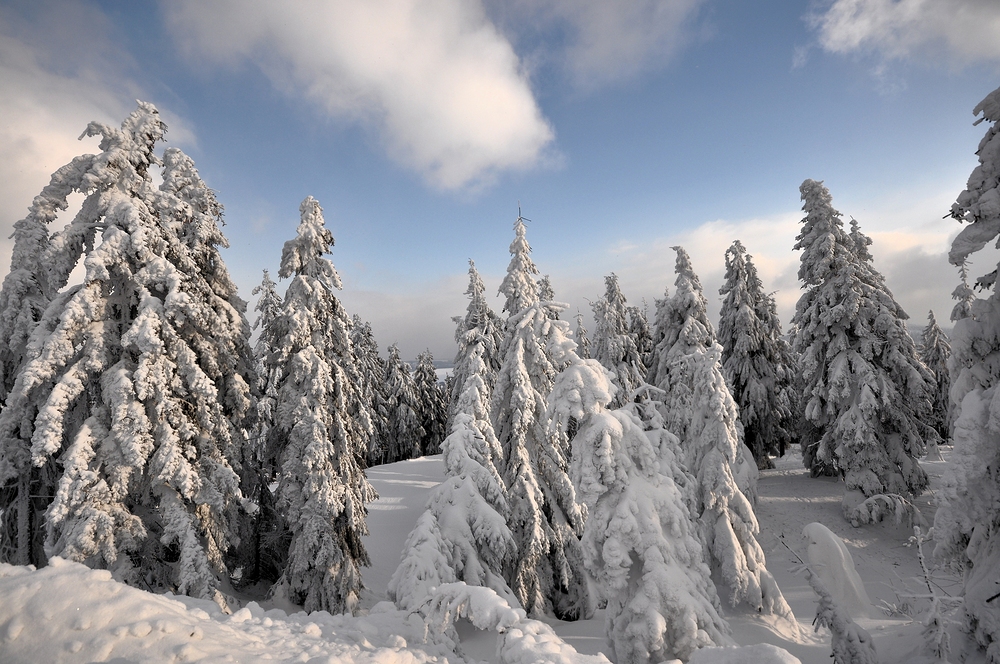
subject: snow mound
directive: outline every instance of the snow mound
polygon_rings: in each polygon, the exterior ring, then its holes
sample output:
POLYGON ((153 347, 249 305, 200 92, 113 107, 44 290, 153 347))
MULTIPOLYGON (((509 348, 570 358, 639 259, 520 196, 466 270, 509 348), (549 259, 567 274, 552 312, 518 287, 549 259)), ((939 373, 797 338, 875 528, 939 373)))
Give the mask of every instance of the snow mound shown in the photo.
POLYGON ((853 618, 867 618, 874 617, 874 610, 861 578, 856 570, 853 558, 843 541, 823 524, 815 522, 806 525, 803 530, 803 537, 808 541, 807 552, 809 567, 832 597, 836 604, 853 618))
POLYGON ((48 566, 37 571, 0 563, 0 660, 6 664, 109 661, 115 659, 133 661, 238 662, 242 663, 308 661, 325 663, 409 664, 455 661, 454 655, 438 644, 424 643, 426 630, 423 620, 382 603, 373 608, 371 616, 360 618, 323 612, 287 614, 277 609, 265 611, 254 602, 228 617, 212 601, 152 594, 113 581, 110 572, 95 570, 54 557, 48 566))
POLYGON ((687 664, 801 664, 800 660, 784 649, 770 644, 757 644, 743 647, 736 646, 708 647, 695 651, 687 664))

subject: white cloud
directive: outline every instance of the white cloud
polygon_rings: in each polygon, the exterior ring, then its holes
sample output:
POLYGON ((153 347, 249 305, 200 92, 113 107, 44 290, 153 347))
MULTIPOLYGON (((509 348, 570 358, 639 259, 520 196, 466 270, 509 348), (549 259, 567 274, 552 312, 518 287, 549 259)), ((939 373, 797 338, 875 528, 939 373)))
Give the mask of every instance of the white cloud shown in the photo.
POLYGON ((530 25, 542 31, 543 48, 555 52, 550 53, 569 74, 576 84, 584 88, 595 88, 665 64, 682 48, 691 42, 700 31, 693 22, 705 0, 623 0, 612 2, 605 0, 497 0, 490 2, 494 14, 507 19, 513 32, 522 32, 530 25))
POLYGON ((554 134, 540 112, 514 50, 486 18, 479 2, 464 0, 369 0, 365 2, 304 0, 296 3, 231 0, 209 3, 187 0, 163 3, 169 28, 189 57, 235 66, 247 60, 259 67, 274 84, 290 95, 302 94, 331 116, 358 120, 375 125, 393 159, 423 174, 430 183, 447 190, 486 182, 502 171, 533 167, 543 159, 554 134))
POLYGON ((811 17, 812 24, 819 32, 819 41, 823 48, 834 53, 876 52, 889 59, 917 56, 937 58, 942 52, 961 62, 1000 62, 1000 4, 995 0, 836 0, 826 11, 811 17))

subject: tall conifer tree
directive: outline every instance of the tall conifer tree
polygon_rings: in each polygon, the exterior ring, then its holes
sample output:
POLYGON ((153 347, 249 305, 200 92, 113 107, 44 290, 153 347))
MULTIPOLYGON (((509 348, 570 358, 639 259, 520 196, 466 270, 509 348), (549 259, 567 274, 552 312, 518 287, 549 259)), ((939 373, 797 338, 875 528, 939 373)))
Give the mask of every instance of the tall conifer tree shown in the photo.
POLYGON ((951 382, 948 369, 948 362, 951 355, 951 347, 947 335, 940 329, 932 310, 928 315, 928 325, 923 329, 920 351, 921 359, 934 376, 934 387, 933 404, 930 423, 935 428, 942 439, 950 438, 950 409, 949 394, 951 382))
POLYGON ((479 344, 480 348, 477 352, 485 366, 481 377, 488 391, 492 391, 501 362, 500 354, 504 336, 504 324, 490 307, 485 298, 485 286, 472 260, 469 260, 469 285, 466 292, 470 299, 465 316, 452 318, 457 325, 455 335, 458 351, 455 358, 449 397, 449 424, 453 418, 459 400, 465 389, 464 384, 473 369, 470 358, 474 348, 479 344))
POLYGON ((418 411, 419 398, 409 365, 400 358, 398 346, 394 344, 388 348, 389 355, 386 365, 385 383, 387 395, 387 410, 388 414, 385 438, 387 445, 385 464, 421 456, 421 442, 425 434, 418 411))
POLYGON ((270 328, 273 352, 268 365, 282 368, 275 419, 270 435, 270 444, 278 450, 282 470, 276 494, 291 536, 287 562, 278 585, 285 588, 290 600, 309 611, 324 610, 334 613, 355 610, 362 586, 360 567, 370 563, 361 538, 367 534, 366 505, 378 496, 363 472, 370 434, 370 422, 358 422, 350 406, 358 400, 349 317, 334 292, 341 287, 341 280, 332 263, 326 257, 333 244, 333 236, 325 226, 321 208, 316 200, 308 196, 300 206, 301 219, 295 238, 284 243, 279 276, 291 279, 281 313, 270 328))
POLYGON ((592 305, 596 322, 593 345, 594 358, 614 374, 614 382, 618 389, 612 401, 612 407, 617 408, 630 401, 635 390, 645 383, 645 367, 634 338, 629 332, 627 316, 628 312, 627 302, 619 287, 617 276, 613 273, 605 278, 606 292, 603 298, 599 299, 592 305))

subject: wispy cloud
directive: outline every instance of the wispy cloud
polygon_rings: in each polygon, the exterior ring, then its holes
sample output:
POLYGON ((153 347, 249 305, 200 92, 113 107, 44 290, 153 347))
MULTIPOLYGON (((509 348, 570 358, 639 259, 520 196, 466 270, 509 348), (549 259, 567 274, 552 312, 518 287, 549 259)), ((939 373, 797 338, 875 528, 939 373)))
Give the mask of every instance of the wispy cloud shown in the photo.
POLYGON ((541 32, 549 58, 554 58, 575 83, 585 89, 593 89, 619 80, 631 78, 641 71, 662 67, 680 50, 697 38, 702 31, 694 22, 706 0, 624 0, 613 2, 605 0, 497 0, 490 3, 496 15, 507 17, 507 22, 515 32, 523 32, 530 26, 541 32))
POLYGON ((828 51, 843 54, 859 52, 877 54, 886 59, 917 58, 921 57, 938 59, 943 55, 959 63, 988 62, 1000 63, 1000 4, 994 0, 837 0, 825 11, 812 15, 809 20, 817 31, 820 45, 828 51))
POLYGON ((389 0, 276 3, 265 0, 226 0, 210 3, 186 0, 163 3, 169 29, 187 54, 199 61, 233 66, 252 62, 279 88, 292 96, 304 96, 330 116, 360 121, 376 128, 392 158, 423 175, 431 184, 444 189, 458 189, 487 182, 501 172, 534 167, 544 160, 554 135, 537 104, 513 48, 487 19, 479 3, 459 0, 389 0))

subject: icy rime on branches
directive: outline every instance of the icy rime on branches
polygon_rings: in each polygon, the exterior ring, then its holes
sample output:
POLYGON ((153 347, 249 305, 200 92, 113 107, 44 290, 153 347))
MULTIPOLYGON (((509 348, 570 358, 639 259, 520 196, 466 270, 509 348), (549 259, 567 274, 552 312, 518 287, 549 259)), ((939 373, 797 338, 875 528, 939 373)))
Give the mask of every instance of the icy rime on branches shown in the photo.
POLYGON ((582 543, 586 568, 601 586, 607 601, 606 624, 608 640, 616 662, 634 664, 689 657, 700 646, 730 644, 728 625, 719 613, 719 599, 683 497, 670 475, 679 464, 676 438, 662 430, 644 431, 642 422, 628 410, 606 410, 615 390, 605 369, 594 360, 582 360, 574 355, 572 363, 558 376, 548 403, 555 422, 566 428, 572 420, 580 423, 573 444, 571 476, 589 510, 582 543))
POLYGON ((269 358, 268 367, 282 368, 274 422, 268 443, 277 451, 282 469, 276 497, 289 527, 291 539, 286 566, 279 582, 294 603, 303 605, 306 611, 324 610, 337 614, 354 609, 362 587, 360 567, 369 563, 361 537, 367 534, 366 505, 377 496, 362 470, 371 434, 371 422, 351 410, 357 402, 357 380, 349 334, 349 318, 333 291, 341 287, 340 278, 331 262, 325 258, 334 242, 317 201, 310 196, 300 205, 301 219, 295 238, 284 243, 279 276, 291 279, 280 314, 267 331, 274 351, 269 358))
POLYGON ((579 544, 586 516, 567 474, 566 436, 550 428, 545 403, 556 374, 566 363, 567 348, 575 345, 568 338, 568 323, 550 318, 547 309, 557 305, 539 302, 533 276, 538 272, 530 257, 522 217, 515 222, 515 238, 510 247, 512 258, 500 290, 506 297, 506 310, 512 312, 507 322, 502 364, 492 397, 491 418, 503 455, 502 477, 506 486, 510 513, 508 521, 518 550, 505 569, 505 579, 528 615, 538 615, 552 610, 561 619, 574 619, 588 614, 589 601, 579 544))
POLYGON ((725 253, 726 268, 725 283, 719 293, 725 297, 720 310, 719 341, 723 348, 722 365, 739 410, 746 445, 751 451, 759 468, 774 467, 768 455, 782 453, 791 440, 792 371, 791 358, 787 346, 781 338, 781 331, 773 297, 763 292, 763 287, 750 257, 738 239, 725 253))
MULTIPOLYGON (((166 130, 153 106, 142 102, 118 129, 92 122, 85 134, 102 136, 100 156, 80 157, 59 172, 35 203, 30 219, 44 216, 43 207, 65 208, 65 195, 74 190, 88 194, 80 212, 63 231, 52 237, 36 269, 46 269, 45 282, 54 294, 86 253, 84 282, 55 295, 27 343, 25 360, 0 418, 0 480, 5 484, 55 460, 62 469, 46 517, 45 557, 59 556, 114 570, 123 580, 221 601, 217 588, 226 571, 223 556, 233 539, 242 497, 237 472, 246 445, 241 426, 251 409, 248 332, 244 309, 217 250, 226 243, 218 227, 222 209, 187 157, 177 149, 165 150, 162 187, 154 188, 148 169, 158 161, 151 150, 166 130)), ((20 504, 12 512, 22 515, 27 506, 20 504)))
MULTIPOLYGON (((946 475, 935 520, 936 556, 956 560, 966 569, 964 600, 968 629, 987 653, 989 662, 1000 662, 1000 598, 995 596, 1000 589, 1000 447, 997 443, 1000 433, 1000 301, 996 289, 997 270, 977 279, 979 288, 994 291, 985 299, 977 299, 971 303, 971 316, 958 319, 953 332, 950 368, 953 382, 951 397, 955 409, 953 467, 946 475)), ((1000 236, 1000 88, 990 93, 973 111, 991 124, 979 145, 979 164, 971 173, 967 186, 951 209, 951 217, 968 224, 953 241, 949 259, 954 264, 963 267, 969 256, 1000 236)))
POLYGON ((906 315, 885 286, 883 278, 871 264, 867 246, 871 242, 855 227, 851 237, 844 231, 839 212, 833 208, 830 193, 820 182, 805 180, 800 189, 806 215, 794 249, 802 250, 799 278, 805 290, 797 304, 793 324, 798 327, 795 344, 805 385, 803 398, 804 417, 817 428, 819 440, 803 441, 804 460, 816 470, 824 464, 844 470, 846 483, 845 517, 880 520, 882 514, 851 515, 855 503, 878 494, 918 495, 926 486, 928 477, 915 459, 924 452, 925 436, 937 436, 925 423, 931 407, 932 376, 917 356, 915 346, 905 327, 906 315))

